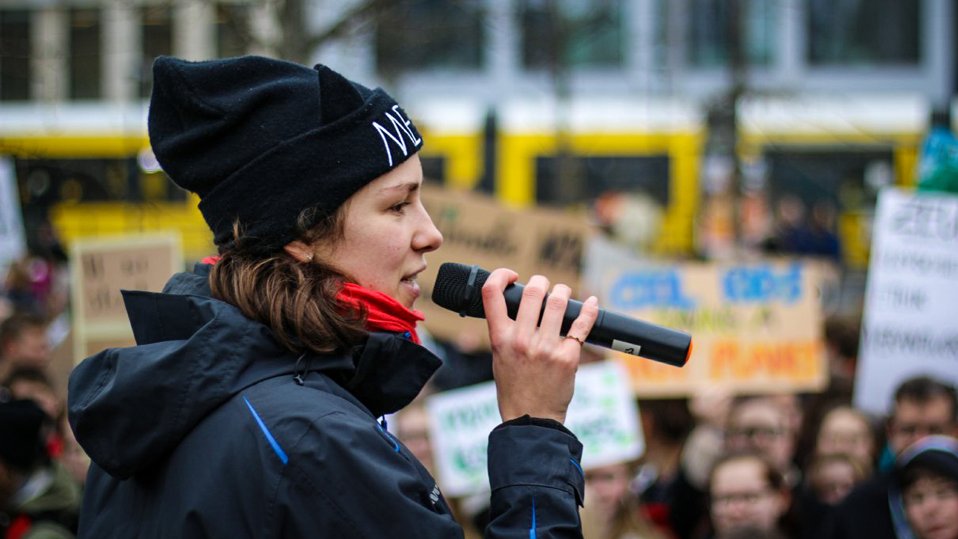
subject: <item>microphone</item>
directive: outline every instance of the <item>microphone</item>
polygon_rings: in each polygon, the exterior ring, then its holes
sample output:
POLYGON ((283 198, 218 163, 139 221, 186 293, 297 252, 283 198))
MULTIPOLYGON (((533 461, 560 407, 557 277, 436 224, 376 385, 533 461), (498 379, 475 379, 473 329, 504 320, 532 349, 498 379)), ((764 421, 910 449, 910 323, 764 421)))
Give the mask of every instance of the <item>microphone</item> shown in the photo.
MULTIPOLYGON (((685 366, 690 356, 692 347, 691 336, 682 332, 644 322, 613 312, 599 309, 598 316, 591 331, 585 340, 592 344, 679 367, 685 366)), ((433 288, 432 301, 443 308, 456 312, 461 316, 486 318, 482 301, 481 290, 490 273, 480 267, 448 262, 441 265, 433 288)), ((504 291, 508 315, 512 320, 516 318, 524 286, 513 282, 504 291)), ((564 314, 560 332, 564 336, 581 311, 582 302, 570 299, 564 314)))

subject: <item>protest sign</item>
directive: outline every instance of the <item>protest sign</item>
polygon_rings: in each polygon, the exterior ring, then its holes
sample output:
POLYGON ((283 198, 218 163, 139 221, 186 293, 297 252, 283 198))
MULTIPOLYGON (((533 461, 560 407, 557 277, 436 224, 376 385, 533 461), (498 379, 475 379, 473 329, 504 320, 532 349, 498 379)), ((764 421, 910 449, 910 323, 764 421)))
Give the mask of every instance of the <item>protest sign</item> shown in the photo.
POLYGON ((478 265, 489 271, 499 267, 507 267, 516 271, 523 282, 536 273, 545 275, 554 283, 562 282, 574 288, 574 294, 578 287, 581 261, 591 228, 585 216, 552 210, 531 208, 519 209, 506 207, 490 197, 475 193, 446 190, 433 186, 423 185, 422 201, 444 238, 443 246, 438 252, 427 254, 429 268, 418 278, 423 293, 416 306, 426 314, 425 328, 439 339, 458 341, 465 338, 480 346, 487 346, 487 330, 483 320, 467 319, 431 303, 431 293, 439 267, 444 261, 478 265))
POLYGON ((24 234, 19 195, 15 177, 14 163, 8 158, 0 158, 0 271, 5 272, 9 265, 24 254, 26 246, 24 234))
POLYGON ((160 291, 171 275, 182 270, 183 263, 179 236, 171 234, 134 235, 100 239, 91 238, 75 240, 71 249, 71 290, 73 310, 73 348, 75 362, 105 348, 135 344, 120 290, 135 290, 160 291))
POLYGON ((868 275, 854 398, 856 406, 877 414, 887 413, 896 387, 908 377, 927 374, 958 385, 958 318, 955 307, 958 303, 958 196, 928 193, 911 193, 895 188, 886 188, 880 194, 875 216, 872 248, 868 275))
POLYGON ((818 390, 825 385, 827 376, 822 339, 822 319, 816 266, 797 260, 782 259, 729 265, 696 263, 658 265, 636 261, 631 265, 606 266, 601 280, 600 303, 603 308, 656 324, 688 332, 693 336, 693 351, 688 364, 679 368, 613 352, 608 353, 623 363, 629 374, 636 394, 647 397, 690 395, 705 387, 722 386, 733 392, 765 392, 818 390))
MULTIPOLYGON (((461 496, 476 493, 488 488, 487 463, 488 434, 501 422, 498 409, 495 385, 490 382, 433 395, 427 400, 426 405, 430 418, 431 437, 440 483, 447 496, 461 496)), ((575 394, 568 410, 565 426, 575 433, 583 445, 582 467, 588 468, 635 459, 642 455, 645 447, 638 417, 638 407, 634 400, 626 377, 619 364, 611 361, 581 365, 576 379, 575 394)))

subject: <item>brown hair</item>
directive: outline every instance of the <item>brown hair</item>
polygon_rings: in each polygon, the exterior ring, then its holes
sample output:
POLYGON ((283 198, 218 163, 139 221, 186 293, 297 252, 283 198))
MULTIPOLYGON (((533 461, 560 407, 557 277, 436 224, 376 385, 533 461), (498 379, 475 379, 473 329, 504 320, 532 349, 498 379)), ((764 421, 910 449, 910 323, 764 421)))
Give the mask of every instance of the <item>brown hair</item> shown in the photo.
MULTIPOLYGON (((347 350, 365 339, 368 332, 364 329, 365 314, 347 308, 335 299, 347 277, 326 262, 320 260, 301 263, 281 249, 268 255, 259 254, 255 248, 255 239, 244 236, 240 223, 234 223, 234 240, 220 250, 221 259, 213 266, 210 276, 212 296, 234 305, 247 317, 270 327, 277 341, 286 348, 296 353, 306 352, 325 353, 347 350)), ((302 211, 297 219, 298 238, 309 245, 317 241, 333 242, 343 240, 346 204, 342 204, 333 214, 316 218, 316 210, 312 208, 302 211)))

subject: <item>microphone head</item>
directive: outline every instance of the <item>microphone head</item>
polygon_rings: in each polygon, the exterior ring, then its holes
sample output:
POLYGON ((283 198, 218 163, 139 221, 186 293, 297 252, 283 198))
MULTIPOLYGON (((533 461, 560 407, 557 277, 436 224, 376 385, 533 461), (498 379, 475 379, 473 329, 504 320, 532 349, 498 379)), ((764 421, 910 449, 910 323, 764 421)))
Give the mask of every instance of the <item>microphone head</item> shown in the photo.
POLYGON ((490 273, 476 266, 472 266, 450 262, 440 265, 431 298, 435 304, 458 313, 462 316, 485 318, 481 290, 490 273))

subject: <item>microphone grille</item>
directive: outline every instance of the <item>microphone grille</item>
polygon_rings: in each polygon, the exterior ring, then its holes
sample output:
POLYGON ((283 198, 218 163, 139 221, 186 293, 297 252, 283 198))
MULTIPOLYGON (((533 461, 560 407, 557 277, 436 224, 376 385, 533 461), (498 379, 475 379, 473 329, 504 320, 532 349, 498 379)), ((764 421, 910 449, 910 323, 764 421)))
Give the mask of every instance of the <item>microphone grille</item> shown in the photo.
POLYGON ((485 318, 481 294, 481 289, 489 275, 488 271, 478 268, 475 281, 471 290, 467 293, 469 277, 474 266, 448 262, 440 266, 433 289, 432 300, 435 304, 466 316, 485 318))

